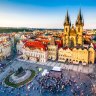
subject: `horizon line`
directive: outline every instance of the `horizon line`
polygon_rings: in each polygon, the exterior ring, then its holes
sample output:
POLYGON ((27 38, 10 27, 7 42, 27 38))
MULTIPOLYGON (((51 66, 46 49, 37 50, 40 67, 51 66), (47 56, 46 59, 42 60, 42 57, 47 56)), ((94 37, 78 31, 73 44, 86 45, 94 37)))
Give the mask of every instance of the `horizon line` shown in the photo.
MULTIPOLYGON (((13 27, 9 26, 11 27, 4 26, 6 27, 0 26, 0 28, 18 28, 16 29, 22 28, 31 29, 29 28, 34 29, 48 29, 46 30, 50 29, 54 29, 52 30, 56 29, 60 30, 58 29, 63 30, 65 29, 63 28, 47 28, 41 27, 42 28, 33 27, 22 27, 24 26, 20 27, 13 27)), ((96 28, 83 28, 83 30, 92 29, 90 30, 94 29, 92 30, 96 29, 96 28)))

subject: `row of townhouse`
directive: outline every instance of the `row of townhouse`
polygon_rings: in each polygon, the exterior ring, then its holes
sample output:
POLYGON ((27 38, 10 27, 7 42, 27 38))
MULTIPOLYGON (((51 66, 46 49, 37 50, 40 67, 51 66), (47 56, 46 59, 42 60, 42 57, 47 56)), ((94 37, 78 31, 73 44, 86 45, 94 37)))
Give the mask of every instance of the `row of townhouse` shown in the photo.
POLYGON ((69 49, 68 47, 66 48, 58 48, 58 46, 53 43, 50 44, 45 47, 44 44, 40 43, 42 42, 34 41, 28 41, 25 43, 21 41, 17 44, 17 51, 18 53, 22 53, 23 58, 27 60, 29 60, 41 62, 45 62, 49 59, 50 60, 58 60, 60 62, 67 62, 77 64, 82 63, 84 65, 91 63, 93 63, 94 65, 95 59, 95 52, 94 48, 90 47, 91 48, 77 48, 69 49))

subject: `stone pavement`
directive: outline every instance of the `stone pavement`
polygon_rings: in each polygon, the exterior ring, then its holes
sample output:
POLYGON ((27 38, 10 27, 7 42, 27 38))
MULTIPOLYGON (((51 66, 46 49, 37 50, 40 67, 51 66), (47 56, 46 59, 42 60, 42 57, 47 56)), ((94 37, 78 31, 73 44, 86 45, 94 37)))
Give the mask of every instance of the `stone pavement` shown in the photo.
MULTIPOLYGON (((94 67, 96 66, 92 65, 85 66, 81 65, 77 65, 73 64, 75 65, 71 64, 62 63, 58 62, 48 61, 44 63, 35 62, 35 63, 35 64, 40 65, 51 66, 52 67, 57 66, 62 68, 63 69, 71 70, 79 72, 85 73, 89 74, 87 73, 92 73, 94 71, 94 67)), ((30 61, 25 61, 24 59, 25 62, 34 63, 34 62, 30 61)), ((18 59, 20 61, 24 61, 19 59, 18 59)))
POLYGON ((55 66, 58 66, 62 68, 63 69, 72 70, 77 72, 88 73, 92 73, 94 69, 94 66, 92 65, 87 66, 77 65, 67 64, 58 62, 48 61, 45 63, 34 62, 30 61, 26 61, 18 59, 13 59, 15 60, 12 60, 11 64, 6 68, 3 70, 5 71, 0 74, 0 81, 1 81, 8 75, 11 70, 16 70, 20 67, 22 66, 24 69, 34 69, 35 70, 37 66, 40 67, 42 67, 44 69, 50 69, 55 66))

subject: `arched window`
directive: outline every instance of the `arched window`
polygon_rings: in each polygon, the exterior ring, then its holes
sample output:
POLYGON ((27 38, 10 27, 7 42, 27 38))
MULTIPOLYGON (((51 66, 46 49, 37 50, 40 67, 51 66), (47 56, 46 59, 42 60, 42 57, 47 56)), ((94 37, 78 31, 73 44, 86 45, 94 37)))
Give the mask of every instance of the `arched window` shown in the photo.
POLYGON ((80 26, 78 29, 78 32, 80 32, 80 26))
POLYGON ((67 29, 66 27, 66 31, 67 33, 67 29))

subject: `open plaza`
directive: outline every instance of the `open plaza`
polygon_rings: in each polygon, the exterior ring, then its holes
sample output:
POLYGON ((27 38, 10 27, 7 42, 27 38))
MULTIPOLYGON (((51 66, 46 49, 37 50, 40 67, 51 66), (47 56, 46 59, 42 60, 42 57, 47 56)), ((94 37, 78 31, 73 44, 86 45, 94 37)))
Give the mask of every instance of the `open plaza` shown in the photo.
MULTIPOLYGON (((96 96, 93 93, 93 85, 95 85, 95 82, 92 81, 87 74, 92 73, 94 71, 95 65, 93 67, 92 65, 88 66, 82 66, 72 65, 56 62, 48 61, 45 63, 38 63, 30 61, 24 61, 17 58, 16 57, 8 67, 6 67, 5 71, 0 74, 0 82, 2 82, 0 86, 0 96, 57 96, 74 96, 74 94, 77 94, 77 96, 96 96), (10 71, 16 72, 15 71, 19 68, 21 67, 28 70, 35 70, 36 74, 36 75, 30 82, 25 84, 21 86, 16 88, 12 87, 9 86, 4 83, 4 81, 6 78, 10 73, 10 71), (63 71, 63 75, 62 79, 59 80, 60 82, 58 83, 58 79, 54 79, 54 75, 50 78, 51 77, 42 76, 43 71, 46 69, 50 72, 50 70, 52 70, 54 66, 61 68, 63 71), (57 91, 58 92, 53 91, 50 91, 50 85, 47 90, 47 92, 45 87, 42 87, 42 81, 46 86, 46 81, 49 85, 51 84, 55 85, 57 81, 59 87, 60 85, 61 87, 61 90, 57 91), (87 70, 86 72, 84 71, 83 73, 82 68, 87 70), (76 69, 73 67, 77 67, 77 70, 73 70, 76 69), (89 68, 94 70, 90 70, 88 69, 89 68), (43 81, 41 80, 46 79, 43 81), (45 80, 49 79, 48 80, 48 81, 45 80), (63 89, 62 89, 63 87, 65 88, 63 89), (72 66, 72 70, 71 68, 72 66), (81 67, 81 71, 80 69, 81 67), (63 79, 63 83, 62 81, 63 79), (64 86, 62 86, 63 84, 64 86), (42 70, 39 70, 40 69, 42 70), (87 72, 89 73, 86 73, 87 72), (81 95, 82 94, 84 95, 81 95)), ((56 88, 58 89, 60 87, 56 88)))

